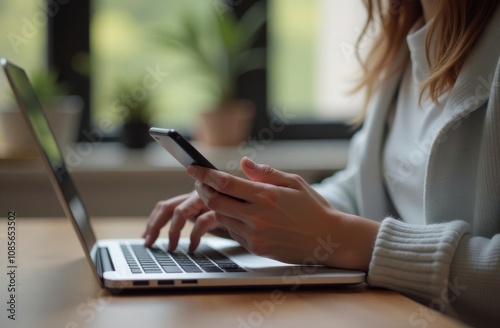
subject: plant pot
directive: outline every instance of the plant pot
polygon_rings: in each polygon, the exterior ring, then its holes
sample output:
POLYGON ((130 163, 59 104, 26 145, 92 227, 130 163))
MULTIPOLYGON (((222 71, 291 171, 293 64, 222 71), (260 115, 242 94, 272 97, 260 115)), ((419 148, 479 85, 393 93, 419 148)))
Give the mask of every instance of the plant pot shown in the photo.
MULTIPOLYGON (((83 100, 78 96, 66 96, 50 102, 50 106, 44 106, 44 112, 61 150, 64 153, 67 148, 77 141, 83 106, 83 100)), ((36 150, 34 140, 22 115, 18 108, 13 108, 0 111, 0 142, 2 153, 7 157, 30 156, 36 156, 36 150)))
POLYGON ((142 122, 127 122, 123 124, 121 131, 121 141, 126 147, 138 149, 139 148, 143 148, 152 140, 148 132, 150 127, 149 124, 142 122))
POLYGON ((212 111, 201 113, 199 116, 197 127, 194 134, 194 139, 207 145, 212 146, 237 146, 248 138, 255 114, 255 107, 252 102, 245 100, 236 100, 227 103, 212 111))

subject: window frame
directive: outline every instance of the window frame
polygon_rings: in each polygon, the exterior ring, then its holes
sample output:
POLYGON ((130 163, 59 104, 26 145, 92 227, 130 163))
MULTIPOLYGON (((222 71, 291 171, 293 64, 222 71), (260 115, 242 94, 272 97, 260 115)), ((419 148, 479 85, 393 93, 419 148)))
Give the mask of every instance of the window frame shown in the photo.
MULTIPOLYGON (((90 56, 90 0, 71 1, 61 0, 57 0, 58 8, 56 13, 48 16, 47 41, 47 55, 49 68, 53 69, 59 73, 59 81, 65 83, 69 88, 73 94, 78 95, 82 98, 84 103, 79 132, 78 140, 83 141, 91 130, 90 91, 90 77, 82 74, 74 69, 74 63, 72 62, 76 56, 90 56)), ((54 5, 52 2, 47 2, 47 6, 54 5)))

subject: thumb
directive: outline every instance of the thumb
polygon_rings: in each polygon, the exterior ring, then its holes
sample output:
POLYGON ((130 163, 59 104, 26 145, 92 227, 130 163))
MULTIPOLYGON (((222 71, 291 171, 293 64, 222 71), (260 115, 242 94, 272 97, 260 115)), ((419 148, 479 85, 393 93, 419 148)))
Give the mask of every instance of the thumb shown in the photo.
POLYGON ((253 161, 247 157, 243 157, 240 163, 240 165, 245 175, 252 181, 266 183, 278 186, 288 187, 296 184, 296 180, 293 179, 290 174, 275 169, 268 165, 258 164, 253 161))

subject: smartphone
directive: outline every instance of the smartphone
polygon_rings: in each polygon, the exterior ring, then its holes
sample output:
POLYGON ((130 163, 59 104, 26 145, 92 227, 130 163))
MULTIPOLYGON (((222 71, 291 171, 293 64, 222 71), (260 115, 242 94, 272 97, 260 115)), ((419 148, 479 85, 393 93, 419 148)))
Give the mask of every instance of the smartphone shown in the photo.
MULTIPOLYGON (((192 165, 197 165, 216 170, 218 169, 212 164, 200 153, 183 137, 174 129, 165 129, 153 127, 149 129, 149 133, 153 139, 161 145, 165 149, 185 167, 192 165)), ((243 200, 229 195, 223 194, 240 202, 246 202, 243 200)))
POLYGON ((165 149, 186 168, 191 165, 197 165, 216 170, 218 169, 212 164, 200 153, 183 137, 174 129, 165 129, 153 127, 149 129, 149 133, 153 139, 161 145, 165 149))

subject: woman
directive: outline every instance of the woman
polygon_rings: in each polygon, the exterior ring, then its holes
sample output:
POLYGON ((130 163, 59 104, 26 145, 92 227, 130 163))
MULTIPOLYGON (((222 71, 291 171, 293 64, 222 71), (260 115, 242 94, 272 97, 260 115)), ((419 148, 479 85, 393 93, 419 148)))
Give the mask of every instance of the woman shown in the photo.
MULTIPOLYGON (((174 249, 186 219, 195 219, 195 224, 191 236, 191 249, 196 248, 202 235, 207 231, 226 232, 248 250, 256 254, 291 263, 299 263, 312 254, 318 237, 342 245, 322 265, 366 271, 369 285, 397 290, 439 311, 446 312, 474 325, 491 325, 499 320, 500 286, 500 15, 496 0, 387 1, 383 10, 379 1, 368 1, 369 19, 365 30, 380 23, 381 34, 364 65, 365 73, 359 87, 367 89, 368 99, 364 125, 351 142, 350 157, 346 169, 317 185, 309 186, 300 178, 242 158, 241 166, 248 180, 200 167, 189 167, 188 172, 196 181, 195 192, 158 203, 152 213, 144 235, 146 245, 152 244, 165 224, 170 221, 170 248, 174 249), (223 194, 246 200, 239 202, 223 194)), ((409 318, 411 324, 418 326, 420 317, 409 318)))

